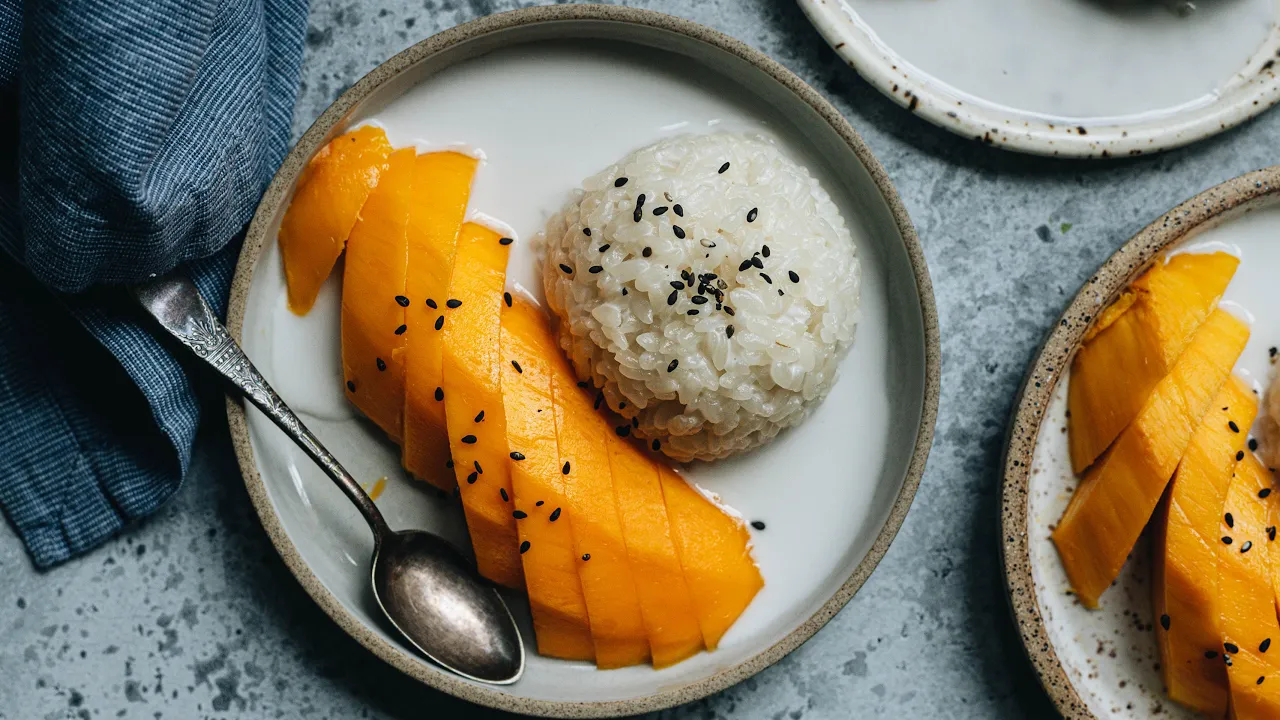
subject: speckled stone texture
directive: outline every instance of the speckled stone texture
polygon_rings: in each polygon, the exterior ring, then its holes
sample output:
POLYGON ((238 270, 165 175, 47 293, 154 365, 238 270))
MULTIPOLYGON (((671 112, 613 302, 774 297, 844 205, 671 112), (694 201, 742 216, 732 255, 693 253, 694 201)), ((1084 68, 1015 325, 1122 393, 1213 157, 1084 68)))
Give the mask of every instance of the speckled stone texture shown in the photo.
MULTIPOLYGON (((999 718, 1053 716, 1025 660, 1008 615, 998 561, 998 464, 1014 394, 1033 353, 1082 281, 1133 233, 1180 201, 1230 177, 1275 162, 1280 112, 1187 149, 1133 161, 1089 162, 1053 161, 1002 153, 939 131, 889 102, 843 65, 789 0, 642 0, 629 3, 687 17, 733 35, 770 54, 825 94, 851 121, 886 167, 916 223, 932 270, 944 344, 942 407, 932 456, 913 509, 887 556, 857 597, 819 635, 776 666, 717 696, 660 715, 669 718, 825 718, 876 717, 999 718)), ((230 452, 220 406, 210 415, 191 479, 163 511, 102 549, 47 573, 37 574, 8 526, 0 522, 0 713, 4 720, 48 718, 373 718, 486 717, 493 714, 428 690, 392 671, 346 636, 315 607, 287 571, 257 524, 230 452)), ((294 137, 340 92, 385 58, 440 29, 520 3, 488 0, 389 0, 351 4, 314 1, 294 137)))

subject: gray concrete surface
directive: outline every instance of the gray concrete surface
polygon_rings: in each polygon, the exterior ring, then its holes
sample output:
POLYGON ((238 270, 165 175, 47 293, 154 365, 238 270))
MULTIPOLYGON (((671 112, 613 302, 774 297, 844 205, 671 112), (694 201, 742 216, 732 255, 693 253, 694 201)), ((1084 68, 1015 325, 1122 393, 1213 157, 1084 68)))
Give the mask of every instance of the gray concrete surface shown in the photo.
MULTIPOLYGON (((717 696, 661 715, 668 718, 843 718, 847 717, 1038 718, 1052 715, 1021 654, 1004 602, 997 552, 997 465, 1014 394, 1031 355, 1076 288, 1124 239, 1183 198, 1236 175, 1277 161, 1280 115, 1274 112, 1243 128, 1177 152, 1131 161, 1092 163, 1051 161, 1005 154, 957 138, 902 112, 841 64, 790 0, 645 0, 631 3, 688 17, 738 37, 775 57, 825 94, 847 115, 888 169, 920 231, 936 287, 944 347, 942 410, 932 457, 913 510, 886 558, 857 597, 816 637, 780 664, 717 696)), ((387 668, 340 632, 303 594, 259 529, 215 414, 202 440, 195 472, 175 500, 159 514, 98 551, 47 573, 36 573, 9 527, 0 522, 0 718, 423 718, 490 715, 418 686, 387 668)), ((389 0, 351 4, 315 1, 294 132, 300 132, 342 90, 389 55, 438 30, 518 3, 492 0, 389 0)))

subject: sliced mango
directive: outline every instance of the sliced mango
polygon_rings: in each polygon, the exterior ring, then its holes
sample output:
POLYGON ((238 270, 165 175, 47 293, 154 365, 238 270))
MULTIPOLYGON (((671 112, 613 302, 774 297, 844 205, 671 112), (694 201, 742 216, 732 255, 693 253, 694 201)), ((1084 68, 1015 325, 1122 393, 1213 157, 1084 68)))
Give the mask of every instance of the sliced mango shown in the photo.
POLYGON ((660 669, 681 661, 703 649, 703 636, 673 540, 657 464, 617 433, 609 435, 609 458, 618 510, 622 521, 623 533, 655 667, 660 669))
POLYGON ((1157 383, 1168 373, 1218 301, 1238 266, 1238 259, 1224 252, 1178 255, 1158 263, 1132 284, 1114 305, 1101 314, 1095 327, 1073 360, 1068 391, 1070 418, 1069 445, 1074 472, 1081 473, 1098 458, 1140 412, 1157 383))
POLYGON ((497 232, 477 224, 466 223, 459 234, 453 274, 443 311, 446 319, 439 333, 442 342, 442 382, 451 456, 479 572, 493 582, 516 589, 525 587, 513 509, 502 498, 511 494, 506 418, 501 387, 500 348, 502 294, 504 289, 509 246, 497 232))
POLYGON ((415 150, 408 148, 392 153, 379 183, 366 202, 359 219, 351 231, 346 251, 341 312, 342 355, 347 398, 394 440, 400 442, 403 422, 404 380, 403 352, 405 337, 394 332, 405 323, 406 229, 412 197, 415 150))
POLYGON ((693 598, 705 644, 708 650, 716 650, 721 639, 763 586, 763 579, 749 553, 750 537, 744 522, 727 514, 664 464, 660 466, 660 476, 675 543, 687 584, 693 598))
POLYGON ((1216 653, 1220 651, 1218 589, 1222 510, 1238 457, 1245 449, 1248 430, 1256 417, 1258 406, 1255 396, 1240 378, 1233 375, 1220 390, 1182 457, 1156 520, 1154 552, 1155 580, 1153 584, 1155 615, 1162 620, 1156 631, 1161 653, 1161 668, 1167 692, 1172 700, 1214 717, 1223 717, 1227 711, 1228 689, 1225 665, 1216 653), (1206 657, 1206 651, 1215 651, 1214 657, 1206 657), (1164 618, 1170 619, 1166 630, 1164 618))
POLYGON ((1200 420, 1204 417, 1249 337, 1248 327, 1225 311, 1215 310, 1202 325, 1172 367, 1170 373, 1156 384, 1144 406, 1102 459, 1089 468, 1052 536, 1074 590, 1085 607, 1096 607, 1100 596, 1117 576, 1127 556, 1155 509, 1200 420))
POLYGON ((1250 452, 1238 464, 1228 492, 1219 529, 1221 536, 1217 546, 1221 556, 1218 595, 1221 643, 1217 650, 1227 654, 1231 717, 1238 720, 1273 720, 1280 717, 1280 647, 1272 648, 1273 643, 1280 644, 1280 624, 1277 619, 1269 556, 1274 547, 1269 534, 1269 502, 1262 497, 1271 492, 1272 483, 1268 472, 1250 452))
POLYGON ((313 306, 320 289, 343 250, 361 209, 386 168, 392 148, 383 130, 375 126, 363 126, 332 140, 313 157, 304 171, 280 227, 279 240, 286 281, 289 307, 296 314, 305 315, 313 306))
POLYGON ((549 364, 547 359, 560 352, 543 311, 525 301, 516 300, 502 311, 501 353, 502 389, 506 415, 512 492, 509 507, 529 516, 515 524, 521 543, 526 549, 521 555, 538 650, 541 655, 572 660, 595 660, 595 653, 587 609, 578 572, 578 560, 569 521, 561 519, 566 503, 558 450, 549 364))
POLYGON ((648 662, 651 653, 616 503, 607 447, 610 430, 593 407, 591 398, 578 386, 576 377, 561 353, 554 353, 548 358, 550 363, 560 466, 565 488, 565 504, 560 522, 569 521, 578 558, 578 571, 587 607, 598 668, 609 669, 648 662))
POLYGON ((406 313, 405 395, 402 463, 410 473, 445 490, 454 487, 454 475, 449 469, 449 441, 447 436, 442 369, 442 337, 439 326, 443 326, 458 236, 465 214, 477 160, 455 152, 437 152, 419 155, 415 161, 414 200, 407 231, 408 263, 406 297, 411 301, 406 313))

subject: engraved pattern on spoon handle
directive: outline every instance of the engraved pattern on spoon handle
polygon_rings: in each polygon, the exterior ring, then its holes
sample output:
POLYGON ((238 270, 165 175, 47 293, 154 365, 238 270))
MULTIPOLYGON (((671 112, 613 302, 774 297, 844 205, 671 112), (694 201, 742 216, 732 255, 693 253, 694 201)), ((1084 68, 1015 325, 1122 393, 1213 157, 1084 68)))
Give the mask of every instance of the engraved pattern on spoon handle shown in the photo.
POLYGON ((133 289, 135 295, 144 308, 173 336, 239 389, 248 400, 265 414, 305 451, 356 505, 374 531, 376 543, 380 545, 383 535, 391 532, 380 511, 355 479, 321 443, 277 394, 218 320, 195 286, 184 276, 172 275, 133 289))

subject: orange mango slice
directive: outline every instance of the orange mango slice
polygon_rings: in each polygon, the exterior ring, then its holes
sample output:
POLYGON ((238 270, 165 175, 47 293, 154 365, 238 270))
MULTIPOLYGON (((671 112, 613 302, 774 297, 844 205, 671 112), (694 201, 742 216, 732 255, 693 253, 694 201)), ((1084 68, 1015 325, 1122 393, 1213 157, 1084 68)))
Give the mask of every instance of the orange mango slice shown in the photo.
POLYGON ((1276 604, 1271 578, 1270 557, 1274 547, 1269 535, 1269 502, 1262 498, 1273 488, 1269 473, 1250 452, 1238 464, 1225 501, 1218 548, 1221 556, 1218 595, 1221 641, 1218 651, 1225 652, 1230 663, 1226 666, 1230 689, 1230 714, 1235 720, 1274 719, 1280 715, 1280 647, 1272 649, 1272 643, 1280 644, 1280 625, 1277 621, 1276 604))
POLYGON ((286 281, 289 307, 295 314, 304 315, 311 309, 322 286, 342 252, 362 208, 386 167, 392 148, 383 130, 374 126, 363 126, 332 140, 313 157, 304 171, 282 222, 278 235, 286 281))
POLYGON ((449 444, 461 498, 480 574, 498 584, 518 589, 525 586, 514 517, 510 505, 502 499, 511 495, 506 418, 501 387, 500 353, 501 311, 509 244, 492 230, 474 223, 466 223, 459 234, 453 275, 443 309, 445 322, 439 333, 442 342, 442 383, 449 444))
POLYGON ((371 193, 347 243, 341 312, 342 355, 347 398, 394 440, 399 442, 402 429, 404 386, 403 351, 406 337, 395 332, 405 321, 406 229, 412 197, 415 151, 410 148, 392 153, 377 188, 371 193))
POLYGON ((1223 386, 1186 449, 1155 521, 1154 557, 1155 579, 1153 586, 1155 614, 1161 621, 1156 630, 1161 654, 1161 668, 1167 692, 1174 701, 1214 717, 1225 717, 1228 703, 1227 669, 1220 656, 1219 599, 1220 526, 1223 521, 1222 510, 1239 456, 1243 458, 1248 432, 1259 410, 1255 395, 1238 377, 1232 376, 1223 386), (1214 657, 1206 657, 1206 651, 1215 651, 1214 657))
POLYGON ((1068 391, 1070 418, 1069 446, 1074 473, 1081 473, 1099 457, 1141 411, 1158 382, 1168 374, 1198 328, 1211 313, 1238 266, 1238 258, 1219 252, 1204 254, 1181 254, 1158 263, 1133 283, 1110 308, 1103 312, 1073 360, 1068 391))
POLYGON ((446 490, 454 487, 453 473, 449 471, 449 440, 447 436, 442 369, 442 335, 437 325, 443 326, 458 237, 464 219, 477 160, 455 152, 437 152, 419 155, 415 161, 414 184, 414 202, 407 227, 408 263, 406 295, 410 302, 406 312, 405 394, 402 460, 405 468, 414 475, 446 490))
POLYGON ((558 352, 549 357, 560 465, 565 491, 562 522, 569 521, 572 531, 580 581, 587 607, 598 668, 609 669, 644 663, 652 657, 615 498, 608 451, 609 429, 593 407, 591 398, 577 385, 577 380, 566 359, 558 352))
POLYGON ((665 465, 660 465, 660 476, 674 540, 681 562, 686 582, 693 599, 705 645, 710 650, 716 649, 722 637, 738 618, 763 586, 763 579, 749 552, 750 536, 742 521, 727 514, 665 465))
POLYGON ((614 489, 624 537, 655 668, 663 668, 681 661, 703 649, 703 637, 673 539, 657 465, 628 441, 616 434, 609 434, 608 450, 614 489))
POLYGON ((1250 334, 1246 325, 1228 313, 1217 309, 1201 326, 1166 376, 1156 384, 1142 409, 1102 459, 1089 468, 1052 536, 1074 590, 1085 607, 1096 607, 1100 596, 1117 576, 1127 556, 1154 511, 1195 430, 1230 373, 1250 334))
POLYGON ((512 453, 509 465, 512 491, 509 506, 528 515, 516 523, 526 584, 539 654, 563 659, 594 661, 595 652, 585 600, 578 574, 578 562, 569 521, 561 519, 566 503, 558 451, 549 361, 559 350, 543 311, 525 301, 516 300, 502 311, 501 353, 502 391, 506 415, 508 445, 512 453))

